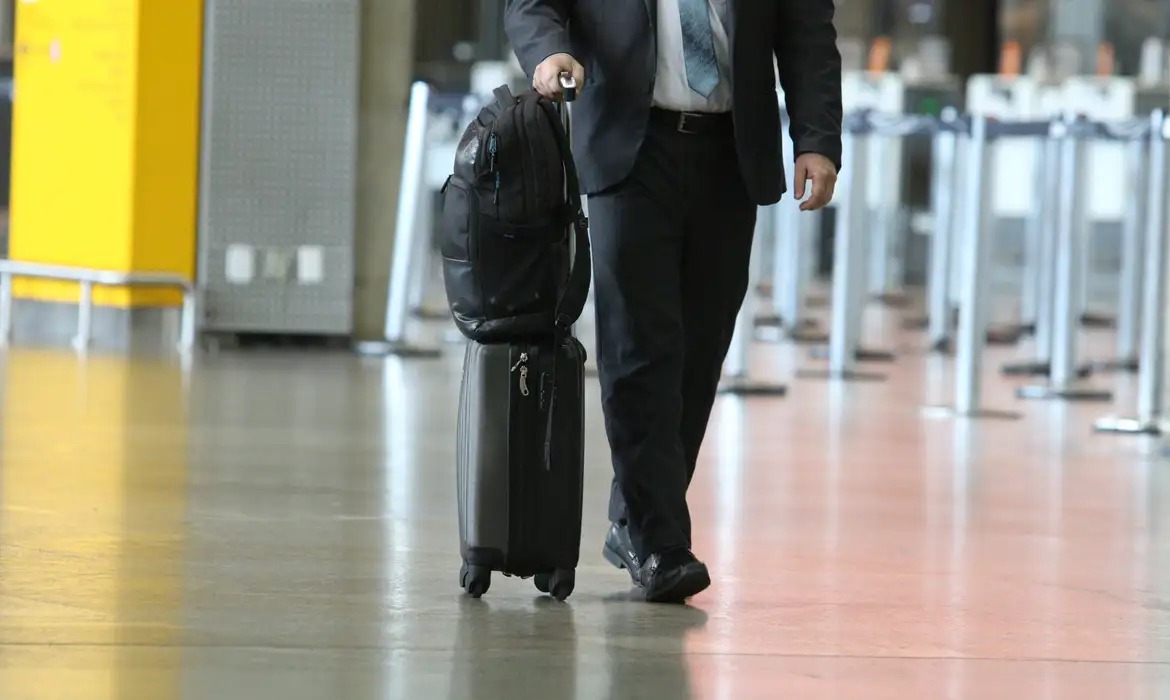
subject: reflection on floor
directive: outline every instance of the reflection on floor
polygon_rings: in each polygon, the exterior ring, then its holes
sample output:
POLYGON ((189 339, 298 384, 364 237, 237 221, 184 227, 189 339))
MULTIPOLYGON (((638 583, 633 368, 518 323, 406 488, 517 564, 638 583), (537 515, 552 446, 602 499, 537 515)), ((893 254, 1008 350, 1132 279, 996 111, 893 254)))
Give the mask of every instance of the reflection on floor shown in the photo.
MULTIPOLYGON (((1170 691, 1170 485, 1153 444, 1140 439, 1094 436, 1088 424, 1109 407, 1015 403, 1010 385, 994 375, 1003 351, 989 360, 988 405, 1022 409, 1023 421, 959 422, 922 417, 921 406, 949 399, 949 359, 923 357, 913 336, 896 338, 904 352, 884 383, 794 382, 788 399, 720 400, 692 496, 700 554, 712 567, 717 584, 687 608, 634 603, 625 576, 600 560, 608 465, 596 395, 590 397, 586 542, 576 593, 565 606, 538 597, 530 582, 497 578, 484 601, 463 600, 458 589, 452 460, 453 410, 458 378, 458 349, 440 361, 369 360, 346 355, 258 354, 199 357, 188 375, 171 359, 93 357, 84 363, 58 351, 16 349, 2 358, 0 433, 0 696, 3 700, 228 698, 273 699, 714 698, 1155 698, 1170 691)), ((781 377, 813 363, 793 347, 763 346, 755 358, 760 374, 781 377)), ((1118 407, 1128 405, 1133 380, 1104 378, 1119 387, 1118 407)))

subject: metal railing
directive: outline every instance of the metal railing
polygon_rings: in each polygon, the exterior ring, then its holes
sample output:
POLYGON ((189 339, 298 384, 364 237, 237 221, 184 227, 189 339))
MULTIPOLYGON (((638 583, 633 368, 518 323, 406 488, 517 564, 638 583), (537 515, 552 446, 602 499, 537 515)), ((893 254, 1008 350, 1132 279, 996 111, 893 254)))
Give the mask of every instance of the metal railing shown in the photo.
POLYGON ((18 277, 55 280, 78 283, 80 290, 78 305, 77 327, 72 346, 79 352, 87 350, 92 342, 93 290, 94 286, 172 288, 180 290, 183 294, 178 348, 184 352, 192 349, 195 342, 197 293, 192 280, 178 274, 142 272, 121 272, 7 260, 0 260, 0 346, 8 346, 12 336, 13 279, 18 277))

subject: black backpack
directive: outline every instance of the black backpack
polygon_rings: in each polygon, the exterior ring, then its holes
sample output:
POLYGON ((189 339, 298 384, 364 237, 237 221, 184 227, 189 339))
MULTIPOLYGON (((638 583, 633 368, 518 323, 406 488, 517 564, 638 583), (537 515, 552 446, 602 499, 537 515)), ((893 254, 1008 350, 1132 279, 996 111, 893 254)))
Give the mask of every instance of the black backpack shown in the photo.
POLYGON ((506 86, 495 90, 495 101, 482 109, 477 118, 467 127, 456 154, 454 173, 443 187, 441 249, 448 302, 458 329, 469 339, 484 343, 564 339, 581 314, 587 298, 591 275, 588 223, 583 213, 578 178, 567 137, 554 102, 531 91, 516 98, 506 86), (575 250, 570 260, 569 227, 574 231, 575 250))

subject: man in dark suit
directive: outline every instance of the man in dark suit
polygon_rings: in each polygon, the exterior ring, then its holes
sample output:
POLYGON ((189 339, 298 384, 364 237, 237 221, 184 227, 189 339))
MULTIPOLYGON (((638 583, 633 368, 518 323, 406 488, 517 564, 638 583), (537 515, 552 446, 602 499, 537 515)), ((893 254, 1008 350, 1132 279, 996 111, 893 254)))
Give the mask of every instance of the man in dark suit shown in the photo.
POLYGON ((535 89, 551 98, 560 95, 559 75, 571 72, 583 87, 574 108, 574 150, 591 219, 599 366, 604 412, 615 474, 610 505, 611 528, 602 553, 612 564, 626 569, 649 601, 681 602, 711 585, 708 570, 691 552, 691 522, 686 498, 738 314, 748 287, 748 266, 758 205, 775 204, 785 190, 776 77, 784 90, 796 152, 795 194, 802 200, 809 180, 812 194, 801 205, 805 211, 822 207, 831 200, 841 153, 841 67, 833 22, 834 0, 510 0, 506 12, 506 32, 535 89))

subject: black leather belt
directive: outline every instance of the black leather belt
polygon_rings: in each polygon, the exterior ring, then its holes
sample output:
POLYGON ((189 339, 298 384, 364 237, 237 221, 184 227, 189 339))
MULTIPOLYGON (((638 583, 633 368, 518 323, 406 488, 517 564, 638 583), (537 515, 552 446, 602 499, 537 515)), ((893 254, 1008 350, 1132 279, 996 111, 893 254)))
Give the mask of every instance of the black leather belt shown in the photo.
POLYGON ((651 109, 651 124, 673 130, 683 134, 699 135, 724 132, 732 128, 732 117, 730 112, 718 113, 680 112, 666 110, 655 107, 651 109))

